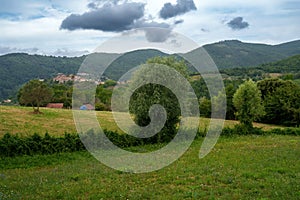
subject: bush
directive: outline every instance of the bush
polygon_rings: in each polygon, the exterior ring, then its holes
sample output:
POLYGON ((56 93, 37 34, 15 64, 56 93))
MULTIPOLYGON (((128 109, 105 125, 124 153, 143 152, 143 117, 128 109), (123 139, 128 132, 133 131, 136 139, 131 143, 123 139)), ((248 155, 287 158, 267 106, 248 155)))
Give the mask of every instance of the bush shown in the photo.
MULTIPOLYGON (((0 140, 0 156, 5 157, 11 157, 25 155, 46 154, 50 154, 66 152, 82 151, 86 149, 82 142, 83 140, 85 144, 89 143, 89 150, 96 149, 99 147, 99 142, 103 142, 103 134, 98 134, 91 130, 80 137, 76 134, 65 133, 64 137, 57 137, 51 136, 47 133, 43 136, 36 134, 26 137, 21 137, 17 135, 5 134, 0 140)), ((273 129, 268 131, 264 131, 259 128, 253 128, 249 129, 248 127, 241 125, 237 125, 232 128, 225 127, 222 131, 221 136, 249 135, 267 135, 271 134, 280 135, 287 135, 300 136, 300 128, 273 129)), ((125 148, 133 146, 138 146, 152 144, 158 144, 157 139, 155 136, 148 138, 139 138, 126 134, 120 134, 114 131, 103 130, 106 136, 112 143, 121 148, 125 148)), ((202 138, 206 136, 206 131, 198 131, 196 138, 202 138)), ((169 143, 169 138, 165 138, 162 143, 169 143)), ((184 140, 186 138, 180 138, 180 140, 184 140)))
POLYGON ((269 131, 270 134, 283 135, 289 135, 300 136, 300 129, 298 128, 286 128, 284 129, 273 129, 269 131))
POLYGON ((43 137, 37 134, 33 134, 32 136, 24 137, 20 137, 17 135, 12 135, 8 133, 3 136, 0 140, 0 156, 9 157, 24 155, 45 154, 50 154, 64 152, 71 152, 83 150, 85 149, 78 135, 65 133, 64 137, 56 137, 50 136, 47 132, 43 137))

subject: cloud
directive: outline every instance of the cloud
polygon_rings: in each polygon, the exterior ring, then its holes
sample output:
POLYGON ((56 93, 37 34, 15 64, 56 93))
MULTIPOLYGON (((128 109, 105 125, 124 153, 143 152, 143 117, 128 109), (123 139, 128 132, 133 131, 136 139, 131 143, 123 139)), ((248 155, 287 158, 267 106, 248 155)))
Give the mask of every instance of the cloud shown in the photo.
POLYGON ((130 30, 134 25, 135 21, 143 17, 144 15, 144 8, 145 4, 141 3, 123 3, 125 4, 116 5, 106 4, 99 8, 92 10, 81 15, 73 14, 64 19, 60 27, 62 29, 72 30, 81 29, 88 29, 105 31, 110 32, 121 32, 125 30, 130 30))
POLYGON ((94 2, 90 2, 87 6, 88 8, 93 9, 97 9, 97 4, 94 2))
POLYGON ((76 57, 89 54, 90 52, 86 50, 80 51, 65 49, 66 48, 62 49, 58 49, 54 52, 49 55, 59 56, 74 57, 76 57))
POLYGON ((173 28, 172 26, 183 22, 183 20, 174 21, 176 22, 171 26, 170 24, 162 22, 158 22, 144 18, 144 4, 140 3, 130 3, 116 4, 120 1, 116 0, 114 1, 100 6, 101 3, 105 2, 105 0, 97 0, 92 2, 87 5, 91 10, 81 15, 77 15, 73 14, 64 19, 62 23, 60 28, 70 30, 72 31, 78 29, 87 29, 100 30, 106 32, 120 32, 135 29, 142 29, 145 33, 146 39, 150 42, 164 42, 168 39, 173 28))
POLYGON ((99 8, 105 4, 117 5, 118 2, 120 2, 120 0, 93 0, 86 6, 91 9, 95 9, 99 8))
POLYGON ((176 20, 174 23, 175 25, 183 23, 185 21, 182 19, 180 20, 176 20))
POLYGON ((163 7, 160 11, 159 14, 161 18, 166 19, 171 18, 176 16, 181 15, 188 12, 192 10, 197 10, 196 6, 195 5, 193 0, 177 0, 177 4, 173 5, 170 3, 165 3, 163 7))
POLYGON ((229 22, 226 24, 233 30, 241 30, 249 27, 249 23, 245 21, 243 21, 243 17, 237 17, 233 19, 229 22))
POLYGON ((145 34, 147 41, 155 43, 159 43, 164 42, 171 36, 171 31, 172 31, 171 29, 155 28, 151 28, 149 29, 145 29, 145 34))
POLYGON ((25 53, 34 54, 38 53, 39 49, 37 48, 20 48, 10 47, 4 46, 0 46, 0 55, 3 55, 11 53, 25 53))
MULTIPOLYGON (((165 42, 171 35, 171 34, 173 27, 170 25, 166 23, 159 23, 154 21, 148 22, 145 20, 144 19, 137 21, 132 27, 132 29, 139 29, 144 32, 145 32, 145 36, 148 42, 158 43, 165 42)), ((130 34, 132 33, 130 30, 129 32, 125 32, 124 34, 130 34)))
POLYGON ((2 55, 14 53, 25 53, 33 55, 33 54, 42 55, 62 56, 71 57, 75 57, 89 54, 90 52, 86 50, 71 50, 66 48, 58 49, 54 51, 49 52, 45 52, 40 49, 36 48, 20 48, 4 46, 0 46, 0 55, 2 55))

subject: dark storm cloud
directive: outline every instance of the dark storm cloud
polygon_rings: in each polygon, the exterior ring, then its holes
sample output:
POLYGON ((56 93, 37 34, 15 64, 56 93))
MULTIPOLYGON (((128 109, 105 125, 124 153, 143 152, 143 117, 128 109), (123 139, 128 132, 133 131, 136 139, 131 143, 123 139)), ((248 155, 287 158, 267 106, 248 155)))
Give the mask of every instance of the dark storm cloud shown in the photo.
MULTIPOLYGON (((88 5, 90 11, 80 15, 73 14, 64 19, 62 23, 60 28, 70 30, 72 31, 78 29, 88 29, 99 30, 107 32, 120 32, 135 29, 142 29, 145 33, 146 39, 150 42, 164 42, 171 36, 171 32, 175 25, 183 23, 183 20, 176 20, 173 24, 154 22, 151 18, 147 19, 144 15, 144 10, 145 4, 141 3, 129 3, 125 1, 125 3, 120 4, 120 0, 107 1, 105 0, 93 0, 88 5)), ((178 0, 178 4, 177 6, 182 7, 182 0, 178 0)))
POLYGON ((249 23, 245 21, 243 21, 243 17, 237 17, 233 19, 229 22, 227 24, 231 29, 236 30, 241 30, 249 27, 249 23))
POLYGON ((81 15, 72 14, 65 19, 63 21, 60 28, 69 30, 84 29, 89 29, 105 31, 114 32, 120 32, 126 30, 130 30, 134 25, 135 21, 143 17, 144 15, 144 3, 123 3, 125 4, 116 5, 106 4, 100 8, 94 9, 81 15))
POLYGON ((163 7, 160 11, 159 13, 161 18, 166 19, 174 17, 188 12, 192 10, 197 10, 196 6, 195 5, 193 0, 177 0, 177 4, 173 5, 170 3, 165 3, 163 7))

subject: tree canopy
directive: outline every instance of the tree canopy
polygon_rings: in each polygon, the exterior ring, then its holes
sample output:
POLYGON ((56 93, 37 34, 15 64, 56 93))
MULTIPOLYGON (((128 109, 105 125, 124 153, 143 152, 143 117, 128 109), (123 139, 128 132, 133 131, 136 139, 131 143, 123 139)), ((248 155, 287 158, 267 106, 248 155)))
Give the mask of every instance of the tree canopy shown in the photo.
POLYGON ((236 116, 239 121, 244 125, 252 128, 253 126, 252 122, 260 117, 264 115, 264 108, 262 104, 261 95, 261 93, 256 84, 251 80, 249 80, 244 83, 240 85, 233 97, 233 103, 236 109, 237 109, 236 116))
POLYGON ((263 102, 265 107, 266 115, 262 119, 263 122, 276 124, 291 125, 300 125, 300 88, 297 84, 292 81, 288 80, 274 79, 266 79, 258 82, 258 88, 262 91, 263 102))
MULTIPOLYGON (((163 106, 166 112, 166 121, 163 128, 160 132, 153 136, 153 139, 159 142, 163 142, 168 141, 173 138, 176 133, 176 128, 179 121, 180 114, 180 108, 178 100, 174 93, 168 88, 162 85, 150 83, 144 85, 140 87, 135 91, 131 97, 130 102, 130 113, 134 115, 134 119, 138 126, 147 126, 151 121, 149 114, 150 107, 156 104, 163 106)), ((183 61, 178 60, 173 57, 155 57, 147 61, 148 65, 153 69, 159 65, 165 65, 174 69, 178 72, 185 77, 189 77, 187 71, 187 67, 183 61)), ((145 79, 150 74, 142 68, 135 72, 133 78, 133 82, 145 79)), ((172 78, 165 74, 158 74, 158 76, 162 76, 164 78, 172 78)))
POLYGON ((20 104, 26 105, 30 105, 33 107, 34 113, 40 113, 39 109, 39 107, 51 101, 52 95, 52 91, 50 87, 45 83, 43 81, 37 80, 36 79, 30 81, 23 86, 19 91, 19 100, 20 104))

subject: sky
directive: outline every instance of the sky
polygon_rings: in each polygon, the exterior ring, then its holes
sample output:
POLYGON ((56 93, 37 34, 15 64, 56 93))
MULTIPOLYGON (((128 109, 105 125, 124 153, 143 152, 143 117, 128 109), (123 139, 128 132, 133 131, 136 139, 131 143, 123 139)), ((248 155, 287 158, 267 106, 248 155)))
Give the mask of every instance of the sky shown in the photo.
POLYGON ((78 56, 90 53, 102 43, 110 39, 136 29, 141 28, 153 27, 166 29, 170 31, 145 31, 146 37, 149 43, 162 43, 167 40, 171 31, 179 33, 191 39, 201 46, 207 44, 225 40, 237 39, 246 42, 276 44, 300 39, 300 0, 253 0, 249 1, 235 0, 227 0, 223 1, 215 0, 78 0, 74 1, 68 0, 0 0, 0 55, 16 52, 22 52, 34 54, 61 56, 78 56))

